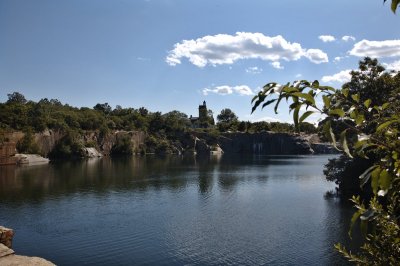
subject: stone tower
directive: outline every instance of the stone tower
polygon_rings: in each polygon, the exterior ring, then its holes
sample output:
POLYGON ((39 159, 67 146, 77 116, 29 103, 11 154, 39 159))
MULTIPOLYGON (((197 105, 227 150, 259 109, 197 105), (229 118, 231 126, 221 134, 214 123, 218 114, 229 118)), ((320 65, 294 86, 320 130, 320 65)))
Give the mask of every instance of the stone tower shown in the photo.
POLYGON ((199 105, 199 119, 201 123, 207 122, 208 118, 208 112, 206 104, 206 101, 203 101, 203 105, 199 105))

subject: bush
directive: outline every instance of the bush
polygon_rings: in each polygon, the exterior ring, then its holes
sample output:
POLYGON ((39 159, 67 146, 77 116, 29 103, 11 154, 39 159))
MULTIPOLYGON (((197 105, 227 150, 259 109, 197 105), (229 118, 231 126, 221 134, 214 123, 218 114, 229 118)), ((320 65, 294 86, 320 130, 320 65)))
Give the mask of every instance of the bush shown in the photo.
POLYGON ((124 135, 122 136, 117 136, 117 138, 116 142, 113 146, 111 150, 111 155, 132 155, 133 153, 133 144, 129 135, 124 135))
POLYGON ((28 130, 22 139, 18 141, 16 147, 19 153, 38 154, 39 152, 39 147, 35 141, 32 133, 30 130, 28 130))

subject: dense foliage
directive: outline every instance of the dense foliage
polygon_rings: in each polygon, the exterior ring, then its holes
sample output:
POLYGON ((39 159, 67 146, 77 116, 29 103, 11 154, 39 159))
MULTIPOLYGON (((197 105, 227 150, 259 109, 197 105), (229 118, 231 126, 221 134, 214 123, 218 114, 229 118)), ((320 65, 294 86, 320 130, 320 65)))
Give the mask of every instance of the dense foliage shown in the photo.
MULTIPOLYGON (((79 132, 87 130, 98 131, 106 134, 112 130, 125 130, 127 131, 138 130, 144 131, 150 134, 160 134, 166 137, 173 137, 179 132, 192 129, 192 124, 186 114, 175 110, 164 114, 160 112, 151 112, 143 107, 137 109, 133 108, 123 108, 118 105, 114 109, 107 103, 97 104, 92 108, 83 107, 79 108, 73 107, 67 104, 62 104, 58 99, 53 99, 49 100, 45 98, 37 102, 26 100, 24 96, 17 92, 8 95, 8 100, 4 103, 0 103, 0 129, 6 129, 38 132, 48 129, 79 132)), ((291 124, 275 122, 274 123, 262 122, 253 123, 244 121, 240 122, 232 110, 224 108, 218 116, 218 121, 227 126, 218 126, 221 132, 229 130, 234 130, 256 132, 266 130, 286 132, 294 132, 294 128, 291 124), (229 118, 225 118, 227 109, 229 112, 229 118)), ((305 127, 305 131, 315 131, 315 127, 305 127)), ((209 115, 213 113, 208 110, 209 115)))
MULTIPOLYGON (((296 127, 314 112, 326 116, 322 129, 326 136, 339 149, 350 158, 356 157, 361 159, 370 160, 372 165, 359 176, 361 188, 369 185, 373 195, 368 203, 363 202, 359 196, 352 199, 357 209, 351 221, 352 225, 359 221, 361 229, 365 237, 365 242, 357 256, 349 252, 340 244, 335 247, 350 260, 358 263, 370 265, 396 265, 400 260, 400 111, 400 72, 383 73, 384 69, 374 60, 367 58, 360 63, 360 71, 352 73, 352 80, 339 90, 326 86, 321 86, 318 81, 310 82, 304 80, 286 84, 282 86, 275 83, 268 83, 263 88, 253 99, 253 112, 260 106, 264 107, 275 103, 275 112, 283 99, 290 103, 289 108, 293 115, 293 119, 296 127), (344 126, 339 133, 335 134, 332 126, 335 122, 344 126), (365 88, 375 89, 377 94, 371 94, 374 98, 369 98, 365 88), (379 86, 383 86, 385 97, 379 97, 380 90, 379 86), (323 106, 318 106, 316 99, 321 97, 323 101, 323 106), (303 107, 307 110, 300 114, 303 107), (377 86, 368 87, 371 83, 377 86)), ((346 169, 339 166, 338 169, 346 169)))

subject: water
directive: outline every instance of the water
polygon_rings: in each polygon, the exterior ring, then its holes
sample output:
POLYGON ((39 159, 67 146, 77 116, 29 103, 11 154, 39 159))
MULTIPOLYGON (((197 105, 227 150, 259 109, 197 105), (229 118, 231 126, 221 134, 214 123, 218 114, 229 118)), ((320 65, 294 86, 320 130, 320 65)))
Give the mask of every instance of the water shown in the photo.
POLYGON ((334 188, 334 184, 324 181, 322 170, 329 156, 251 157, 238 156, 206 157, 174 157, 158 158, 149 156, 145 158, 109 158, 26 167, 0 167, 0 224, 15 229, 13 248, 20 254, 44 257, 59 265, 339 265, 346 263, 333 249, 333 244, 339 242, 348 243, 347 230, 352 211, 350 204, 345 204, 337 199, 324 197, 325 193, 334 188))

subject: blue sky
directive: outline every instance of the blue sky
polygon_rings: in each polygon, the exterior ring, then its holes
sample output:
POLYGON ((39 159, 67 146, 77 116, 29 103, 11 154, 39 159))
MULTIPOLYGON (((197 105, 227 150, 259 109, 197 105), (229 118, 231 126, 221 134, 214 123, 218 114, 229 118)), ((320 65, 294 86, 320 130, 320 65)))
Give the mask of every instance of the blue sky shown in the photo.
POLYGON ((29 99, 37 101, 43 98, 56 98, 71 105, 92 107, 97 103, 107 102, 114 107, 118 104, 124 107, 146 107, 150 110, 165 112, 177 110, 196 116, 198 104, 205 100, 216 116, 223 108, 230 108, 243 120, 272 120, 291 121, 284 105, 277 117, 269 108, 250 115, 252 94, 256 92, 267 82, 274 81, 281 83, 300 79, 319 80, 328 85, 339 87, 349 77, 346 71, 357 68, 359 60, 364 56, 378 57, 388 68, 400 69, 400 38, 398 28, 400 17, 391 13, 388 3, 384 6, 380 0, 339 0, 335 1, 319 0, 282 0, 278 1, 254 0, 74 0, 64 1, 42 0, 0 0, 0 102, 6 101, 8 93, 15 91, 21 92, 29 99))

